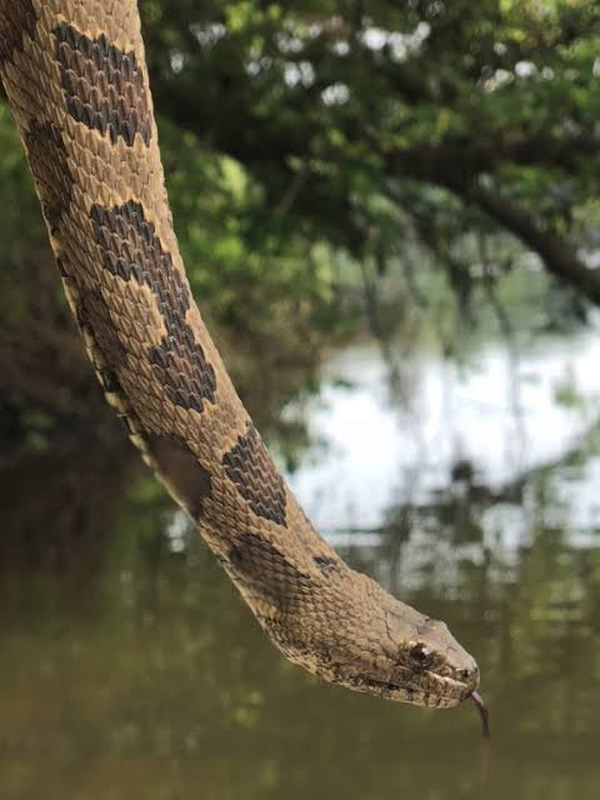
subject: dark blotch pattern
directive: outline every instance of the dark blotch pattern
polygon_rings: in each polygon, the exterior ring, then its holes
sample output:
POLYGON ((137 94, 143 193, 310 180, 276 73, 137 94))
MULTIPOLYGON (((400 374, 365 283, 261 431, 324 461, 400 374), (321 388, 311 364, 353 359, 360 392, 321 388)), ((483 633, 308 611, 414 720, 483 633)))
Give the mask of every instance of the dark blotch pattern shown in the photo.
POLYGON ((286 498, 284 482, 275 467, 258 433, 251 422, 245 435, 239 438, 236 444, 223 458, 223 464, 226 474, 235 484, 242 497, 247 500, 256 515, 284 526, 286 525, 286 498))
POLYGON ((156 373, 170 400, 180 407, 202 411, 204 401, 215 402, 216 379, 213 367, 206 359, 202 347, 195 342, 193 333, 184 319, 191 302, 189 289, 174 266, 170 254, 164 251, 153 225, 145 220, 144 211, 140 204, 132 200, 110 209, 95 204, 90 211, 96 241, 100 247, 102 263, 108 271, 126 281, 133 280, 150 288, 155 297, 168 333, 158 346, 149 350, 149 357, 156 373))
POLYGON ((89 329, 106 365, 110 370, 115 371, 121 366, 127 354, 127 350, 120 341, 115 327, 111 319, 109 308, 100 291, 96 289, 84 291, 78 300, 77 311, 78 323, 82 329, 89 329))
POLYGON ((280 551, 269 542, 255 535, 246 533, 236 537, 236 544, 229 552, 228 564, 231 571, 239 576, 255 595, 275 604, 282 611, 292 611, 303 597, 311 592, 313 587, 310 577, 293 566, 280 551))
POLYGON ((197 520, 201 517, 203 500, 210 496, 212 489, 210 475, 183 441, 175 437, 161 436, 152 436, 147 439, 148 448, 150 453, 157 462, 159 471, 164 475, 177 493, 188 512, 197 520))
POLYGON ((145 144, 149 145, 152 129, 149 102, 142 71, 133 52, 124 52, 111 43, 104 34, 92 40, 64 21, 53 30, 56 41, 56 55, 61 71, 61 82, 69 112, 74 119, 90 128, 109 135, 114 144, 120 135, 128 146, 133 146, 136 133, 140 134, 145 144))
POLYGON ((26 32, 32 40, 34 37, 37 20, 32 0, 8 0, 0 4, 0 65, 11 58, 14 51, 22 49, 23 45, 23 36, 26 32))
POLYGON ((326 556, 319 555, 314 557, 314 561, 321 571, 326 574, 335 571, 338 567, 338 563, 336 559, 326 556))
POLYGON ((25 142, 32 171, 35 177, 44 215, 52 232, 56 232, 63 215, 68 209, 71 201, 74 179, 68 165, 67 154, 60 130, 53 123, 40 123, 34 120, 25 134, 25 142))

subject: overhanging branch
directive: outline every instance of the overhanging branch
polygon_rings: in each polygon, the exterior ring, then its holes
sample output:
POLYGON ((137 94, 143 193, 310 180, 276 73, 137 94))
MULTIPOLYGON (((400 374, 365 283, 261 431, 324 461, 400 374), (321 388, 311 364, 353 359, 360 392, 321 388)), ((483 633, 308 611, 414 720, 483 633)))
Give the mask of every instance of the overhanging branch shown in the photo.
POLYGON ((526 212, 498 193, 489 191, 477 183, 462 195, 466 200, 473 203, 516 236, 542 259, 549 272, 580 290, 595 303, 600 305, 600 272, 587 267, 571 244, 551 231, 544 229, 526 212))

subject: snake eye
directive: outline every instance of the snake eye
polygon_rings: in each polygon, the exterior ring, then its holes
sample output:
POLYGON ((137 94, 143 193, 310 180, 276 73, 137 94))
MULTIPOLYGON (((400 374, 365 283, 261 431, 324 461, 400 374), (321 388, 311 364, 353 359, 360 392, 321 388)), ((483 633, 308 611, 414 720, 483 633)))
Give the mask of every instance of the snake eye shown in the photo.
POLYGON ((424 643, 419 643, 411 648, 409 655, 411 660, 415 666, 421 669, 425 669, 433 662, 433 653, 424 643))

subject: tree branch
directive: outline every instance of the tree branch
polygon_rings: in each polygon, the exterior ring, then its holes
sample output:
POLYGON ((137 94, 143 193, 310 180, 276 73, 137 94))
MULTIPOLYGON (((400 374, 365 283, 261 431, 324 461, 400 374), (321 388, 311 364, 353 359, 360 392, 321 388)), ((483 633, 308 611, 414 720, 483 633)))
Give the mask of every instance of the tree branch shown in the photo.
POLYGON ((464 199, 475 204, 497 222, 507 228, 542 259, 549 272, 583 292, 595 303, 600 305, 600 272, 587 267, 578 255, 576 249, 556 234, 539 226, 529 214, 499 194, 487 190, 480 185, 476 185, 463 194, 464 199))

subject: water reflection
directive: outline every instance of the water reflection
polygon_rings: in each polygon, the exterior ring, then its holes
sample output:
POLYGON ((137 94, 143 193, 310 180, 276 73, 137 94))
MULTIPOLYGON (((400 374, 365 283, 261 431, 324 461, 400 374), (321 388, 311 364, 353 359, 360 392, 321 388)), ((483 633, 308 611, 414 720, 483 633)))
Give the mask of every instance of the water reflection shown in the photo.
MULTIPOLYGON (((400 366, 382 357, 376 342, 349 348, 325 365, 321 394, 301 409, 308 417, 312 438, 321 444, 292 477, 292 485, 303 503, 310 508, 320 529, 379 527, 389 507, 408 498, 429 501, 433 494, 470 470, 481 482, 497 492, 514 482, 522 473, 560 460, 569 449, 580 447, 582 438, 600 416, 600 321, 595 328, 569 337, 540 339, 521 350, 517 375, 503 345, 492 342, 465 363, 421 352, 405 356, 400 366), (402 381, 397 379, 397 370, 402 369, 402 381)), ((285 412, 292 417, 296 410, 292 404, 285 412)))
MULTIPOLYGON (((373 498, 370 485, 356 482, 356 509, 370 508, 369 514, 332 518, 335 543, 350 560, 419 608, 446 619, 457 636, 479 659, 492 716, 493 736, 487 778, 481 772, 478 718, 471 706, 450 712, 430 712, 382 702, 322 684, 283 660, 271 647, 217 565, 153 481, 127 452, 97 444, 28 460, 0 475, 3 542, 0 645, 0 797, 5 798, 216 798, 397 798, 540 797, 556 800, 596 797, 599 776, 596 753, 600 734, 600 514, 593 492, 600 464, 598 432, 589 418, 574 413, 576 424, 559 447, 535 454, 522 469, 493 480, 470 452, 450 462, 443 481, 402 483, 400 470, 385 496, 373 498)), ((310 503, 310 512, 325 514, 326 502, 310 503)))

